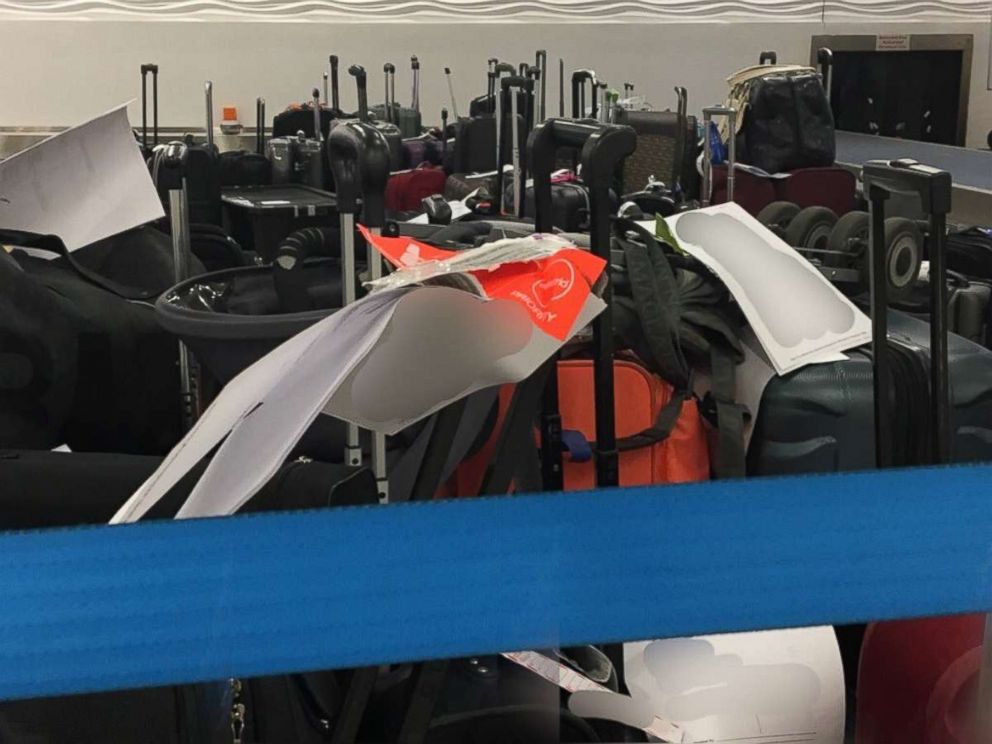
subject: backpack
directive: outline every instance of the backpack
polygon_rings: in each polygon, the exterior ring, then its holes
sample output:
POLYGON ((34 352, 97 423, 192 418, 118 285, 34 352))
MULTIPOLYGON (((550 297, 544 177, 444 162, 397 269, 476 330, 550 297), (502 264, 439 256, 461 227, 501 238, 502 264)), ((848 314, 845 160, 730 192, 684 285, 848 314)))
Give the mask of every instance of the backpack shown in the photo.
POLYGON ((632 350, 647 368, 672 385, 673 394, 658 416, 653 435, 662 438, 670 435, 679 419, 684 403, 692 398, 696 371, 707 371, 711 379, 711 390, 704 398, 701 411, 714 425, 719 437, 712 462, 716 477, 742 477, 745 473, 744 423, 747 413, 746 408, 735 401, 735 365, 744 359, 740 336, 743 321, 724 285, 699 262, 660 243, 647 229, 630 220, 620 219, 615 221, 611 274, 614 296, 614 331, 623 346, 632 350))

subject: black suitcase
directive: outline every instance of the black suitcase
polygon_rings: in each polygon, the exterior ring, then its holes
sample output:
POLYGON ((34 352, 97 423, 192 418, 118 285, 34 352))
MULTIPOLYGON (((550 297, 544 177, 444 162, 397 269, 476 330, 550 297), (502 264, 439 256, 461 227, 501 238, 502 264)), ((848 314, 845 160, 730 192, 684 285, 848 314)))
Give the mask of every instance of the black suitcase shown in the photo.
POLYGON ((950 232, 947 238, 947 261, 949 269, 971 277, 992 280, 992 227, 973 226, 950 232))
MULTIPOLYGON (((153 688, 0 703, 0 739, 6 744, 103 744, 222 744, 236 740, 248 743, 296 742, 314 744, 325 742, 343 698, 341 693, 349 673, 334 671, 227 681, 222 683, 153 688), (234 737, 234 728, 241 725, 241 738, 234 737)), ((154 471, 162 459, 155 457, 38 451, 0 451, 0 529, 24 529, 105 523, 134 490, 154 471)), ((368 469, 301 461, 287 463, 245 507, 243 512, 377 504, 375 481, 368 469)), ((180 481, 147 518, 170 518, 202 472, 202 465, 180 481)))
MULTIPOLYGON (((455 140, 447 170, 453 173, 482 173, 496 170, 496 117, 492 113, 476 117, 459 120, 455 125, 455 140)), ((529 131, 524 116, 518 113, 518 124, 522 143, 526 142, 529 131)), ((505 117, 501 132, 511 132, 512 118, 505 117)), ((526 148, 521 147, 522 155, 526 148)))
MULTIPOLYGON (((358 91, 359 106, 357 116, 358 121, 368 122, 382 133, 388 145, 391 171, 402 170, 404 161, 404 155, 402 143, 403 136, 396 125, 388 121, 377 121, 372 118, 368 105, 367 82, 367 75, 365 69, 359 65, 352 65, 349 69, 349 73, 355 77, 358 91)), ((334 123, 334 127, 346 122, 346 119, 340 119, 334 123)))

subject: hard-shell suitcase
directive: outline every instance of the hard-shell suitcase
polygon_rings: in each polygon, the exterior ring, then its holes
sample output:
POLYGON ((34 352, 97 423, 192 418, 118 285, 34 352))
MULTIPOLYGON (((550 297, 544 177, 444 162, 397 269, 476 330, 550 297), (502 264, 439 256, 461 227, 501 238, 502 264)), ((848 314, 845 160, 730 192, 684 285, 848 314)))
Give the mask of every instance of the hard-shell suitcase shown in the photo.
MULTIPOLYGON (((849 360, 809 366, 771 381, 764 391, 748 453, 748 473, 756 475, 776 475, 868 469, 874 467, 872 363, 869 349, 861 348, 848 352, 849 360)), ((926 373, 930 360, 930 324, 893 309, 889 314, 890 354, 893 365, 890 398, 893 404, 894 431, 903 434, 894 440, 893 464, 908 466, 921 463, 930 427, 925 408, 930 396, 926 373)), ((951 462, 992 460, 992 352, 952 333, 947 343, 951 390, 951 462)))
MULTIPOLYGON (((388 145, 390 157, 390 171, 401 170, 404 157, 402 143, 402 135, 396 124, 386 120, 375 121, 371 116, 368 104, 367 81, 367 75, 365 69, 359 65, 352 65, 349 69, 349 73, 356 78, 359 106, 356 118, 360 121, 369 123, 382 133, 388 145)), ((333 124, 332 129, 348 120, 340 119, 333 124)))

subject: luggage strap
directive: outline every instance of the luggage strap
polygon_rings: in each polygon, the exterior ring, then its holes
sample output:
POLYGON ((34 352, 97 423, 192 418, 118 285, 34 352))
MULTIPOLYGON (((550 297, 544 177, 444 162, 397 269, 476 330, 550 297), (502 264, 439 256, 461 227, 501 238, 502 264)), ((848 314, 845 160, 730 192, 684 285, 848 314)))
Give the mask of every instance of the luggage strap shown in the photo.
POLYGON ((78 263, 58 235, 35 233, 24 231, 0 229, 0 242, 22 247, 52 252, 63 258, 70 267, 86 281, 126 300, 137 300, 146 301, 154 299, 159 293, 151 290, 142 290, 120 284, 104 277, 78 263))
MULTIPOLYGON (((624 304, 624 298, 617 298, 621 305, 629 304, 627 310, 636 315, 644 344, 645 362, 674 387, 673 397, 661 411, 654 426, 623 441, 627 449, 654 444, 670 434, 681 412, 682 403, 693 395, 692 371, 681 346, 679 320, 682 316, 681 295, 671 264, 651 232, 632 220, 618 219, 615 224, 622 249, 633 302, 624 304), (624 234, 629 231, 636 234, 643 242, 628 240, 624 234)), ((735 401, 735 361, 731 351, 712 339, 709 344, 712 379, 711 396, 719 435, 713 470, 717 478, 743 477, 745 472, 744 424, 748 409, 735 401)))

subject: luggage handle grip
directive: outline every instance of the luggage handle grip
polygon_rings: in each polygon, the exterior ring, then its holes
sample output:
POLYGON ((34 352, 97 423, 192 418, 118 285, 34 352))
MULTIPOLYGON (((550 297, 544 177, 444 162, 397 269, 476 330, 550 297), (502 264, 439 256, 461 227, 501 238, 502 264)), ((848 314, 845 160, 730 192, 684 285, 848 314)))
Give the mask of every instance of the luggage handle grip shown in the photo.
POLYGON ((772 64, 777 64, 777 53, 774 51, 761 51, 759 58, 759 65, 772 64))
POLYGON ((924 165, 912 159, 901 159, 892 161, 877 160, 869 161, 863 165, 863 178, 866 191, 872 188, 880 189, 887 193, 897 193, 914 192, 920 196, 923 209, 927 213, 945 215, 949 213, 951 208, 952 184, 951 174, 946 171, 924 165))
POLYGON ((350 66, 348 71, 356 80, 358 91, 359 113, 359 119, 365 121, 368 117, 367 78, 366 70, 360 65, 354 64, 350 66))
POLYGON ((331 106, 336 111, 340 111, 339 86, 338 72, 339 66, 339 59, 337 55, 330 55, 329 60, 331 72, 331 106))
MULTIPOLYGON (((534 129, 528 140, 528 161, 531 165, 534 180, 536 224, 537 232, 550 232, 551 206, 550 177, 555 165, 556 151, 563 146, 582 150, 581 160, 584 182, 589 185, 591 211, 595 211, 601 198, 604 204, 608 203, 609 184, 617 164, 634 151, 636 144, 636 133, 628 126, 585 123, 564 119, 550 119, 534 129)), ((603 247, 608 251, 608 245, 603 247)))
POLYGON ((371 125, 361 122, 351 122, 333 129, 328 141, 328 157, 335 179, 339 212, 357 212, 358 198, 362 198, 365 224, 370 227, 381 227, 385 222, 385 189, 389 174, 389 147, 382 133, 371 125))

